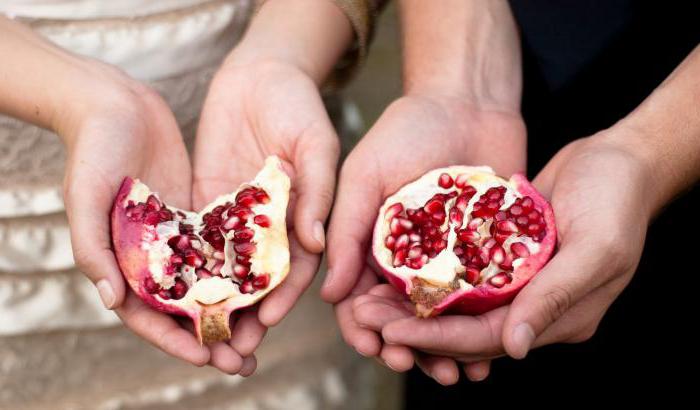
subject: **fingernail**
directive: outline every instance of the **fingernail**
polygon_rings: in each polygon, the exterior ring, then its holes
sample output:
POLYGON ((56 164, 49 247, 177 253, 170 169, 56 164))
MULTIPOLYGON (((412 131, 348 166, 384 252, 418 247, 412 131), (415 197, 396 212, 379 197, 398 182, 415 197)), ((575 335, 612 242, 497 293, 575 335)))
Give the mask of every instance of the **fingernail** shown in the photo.
POLYGON ((321 248, 325 248, 325 232, 323 224, 319 221, 315 221, 313 224, 312 228, 312 232, 314 239, 323 247, 321 248))
POLYGON ((513 340, 517 350, 510 355, 516 359, 521 359, 525 357, 530 349, 531 346, 535 339, 535 335, 534 331, 530 325, 526 323, 519 323, 514 329, 512 335, 513 340))
POLYGON ((112 309, 114 305, 115 301, 115 297, 113 289, 109 281, 105 279, 100 279, 96 284, 97 289, 101 299, 106 309, 112 309))

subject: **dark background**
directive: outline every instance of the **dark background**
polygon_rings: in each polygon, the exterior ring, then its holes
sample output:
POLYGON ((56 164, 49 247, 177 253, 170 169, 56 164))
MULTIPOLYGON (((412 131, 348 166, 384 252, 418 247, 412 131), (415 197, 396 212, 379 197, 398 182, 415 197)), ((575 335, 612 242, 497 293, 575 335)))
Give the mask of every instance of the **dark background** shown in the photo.
MULTIPOLYGON (((637 272, 631 283, 606 314, 595 336, 589 342, 573 345, 554 345, 532 351, 525 360, 500 359, 494 362, 489 380, 471 384, 464 376, 456 386, 443 387, 414 369, 406 378, 405 409, 469 407, 483 403, 497 406, 508 402, 576 405, 583 399, 601 398, 603 394, 623 399, 658 397, 671 402, 695 397, 698 378, 695 372, 698 363, 697 320, 698 257, 700 249, 698 213, 700 209, 700 196, 697 188, 672 203, 650 226, 644 252, 637 272), (562 393, 570 399, 563 402, 555 399, 562 393)), ((528 128, 529 173, 532 177, 553 154, 568 142, 608 127, 630 112, 669 74, 700 41, 700 16, 694 6, 697 2, 584 1, 512 0, 513 9, 522 31, 525 76, 523 112, 528 128)))

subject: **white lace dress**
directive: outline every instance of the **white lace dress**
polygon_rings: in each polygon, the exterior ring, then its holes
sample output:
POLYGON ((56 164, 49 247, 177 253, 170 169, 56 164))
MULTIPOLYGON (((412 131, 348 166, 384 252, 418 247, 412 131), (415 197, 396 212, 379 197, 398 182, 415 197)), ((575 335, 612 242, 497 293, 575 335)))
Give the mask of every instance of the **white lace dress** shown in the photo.
MULTIPOLYGON (((310 289, 288 318, 269 333, 258 353, 258 372, 250 379, 226 376, 210 368, 195 368, 165 355, 124 329, 115 315, 102 307, 94 287, 74 266, 61 193, 65 154, 59 139, 51 133, 0 114, 0 409, 126 409, 159 408, 206 409, 233 408, 240 409, 371 408, 397 391, 384 383, 382 397, 378 396, 377 383, 382 378, 368 361, 359 359, 340 343, 330 307, 321 303, 316 288, 310 289)), ((191 148, 198 116, 211 74, 239 38, 253 10, 253 0, 4 0, 0 2, 0 12, 23 21, 61 47, 117 65, 136 78, 148 82, 163 95, 177 117, 187 144, 191 148)), ((11 63, 0 58, 0 66, 11 63)))

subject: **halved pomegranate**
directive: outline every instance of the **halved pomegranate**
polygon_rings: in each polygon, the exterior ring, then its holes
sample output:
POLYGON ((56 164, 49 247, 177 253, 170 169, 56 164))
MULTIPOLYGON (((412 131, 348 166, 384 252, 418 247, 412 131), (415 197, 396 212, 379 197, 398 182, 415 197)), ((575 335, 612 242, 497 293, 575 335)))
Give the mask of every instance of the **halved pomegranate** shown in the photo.
POLYGON ((433 316, 445 311, 468 314, 480 314, 510 302, 521 288, 544 266, 551 256, 556 243, 556 231, 552 207, 521 174, 514 174, 509 181, 498 177, 490 167, 453 166, 430 171, 419 179, 404 186, 395 194, 388 198, 381 208, 375 225, 372 248, 374 258, 390 283, 407 294, 416 306, 417 315, 424 317, 433 316))
POLYGON ((253 181, 242 185, 234 193, 220 196, 197 214, 165 205, 144 183, 126 177, 116 197, 111 216, 113 246, 122 272, 135 293, 148 304, 163 312, 189 317, 193 320, 196 334, 200 342, 207 343, 231 338, 229 319, 231 312, 256 303, 284 280, 289 270, 290 257, 285 221, 290 185, 289 177, 282 171, 279 159, 270 157, 253 181))

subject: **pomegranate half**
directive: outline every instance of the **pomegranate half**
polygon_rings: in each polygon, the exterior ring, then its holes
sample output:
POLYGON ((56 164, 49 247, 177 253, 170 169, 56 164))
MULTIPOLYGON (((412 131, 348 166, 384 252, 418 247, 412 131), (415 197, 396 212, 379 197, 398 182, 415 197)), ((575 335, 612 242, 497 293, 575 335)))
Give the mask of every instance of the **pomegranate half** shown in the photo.
POLYGON ((198 213, 178 209, 165 204, 144 184, 128 177, 124 180, 113 205, 111 220, 113 245, 120 268, 133 291, 149 305, 162 312, 189 317, 193 320, 195 331, 200 343, 209 343, 231 338, 229 319, 231 312, 255 304, 284 280, 289 270, 290 258, 285 219, 289 196, 290 182, 277 157, 269 157, 253 181, 242 185, 233 193, 220 196, 198 213))
POLYGON ((419 316, 426 317, 437 315, 444 311, 467 314, 480 314, 510 302, 521 288, 545 265, 551 256, 556 244, 556 231, 552 207, 521 174, 514 174, 509 181, 498 177, 490 167, 453 166, 431 171, 420 178, 404 186, 396 193, 388 198, 381 208, 375 225, 372 246, 372 253, 379 267, 390 283, 410 297, 419 316))

